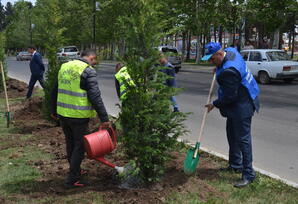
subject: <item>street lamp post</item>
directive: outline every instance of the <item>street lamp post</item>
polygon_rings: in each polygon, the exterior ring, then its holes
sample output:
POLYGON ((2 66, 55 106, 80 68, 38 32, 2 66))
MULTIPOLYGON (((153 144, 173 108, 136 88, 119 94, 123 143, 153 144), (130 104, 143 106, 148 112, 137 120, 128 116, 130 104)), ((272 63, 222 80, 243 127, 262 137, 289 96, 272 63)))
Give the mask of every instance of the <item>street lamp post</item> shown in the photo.
POLYGON ((93 0, 93 47, 96 48, 96 11, 100 11, 100 3, 95 0, 93 0))

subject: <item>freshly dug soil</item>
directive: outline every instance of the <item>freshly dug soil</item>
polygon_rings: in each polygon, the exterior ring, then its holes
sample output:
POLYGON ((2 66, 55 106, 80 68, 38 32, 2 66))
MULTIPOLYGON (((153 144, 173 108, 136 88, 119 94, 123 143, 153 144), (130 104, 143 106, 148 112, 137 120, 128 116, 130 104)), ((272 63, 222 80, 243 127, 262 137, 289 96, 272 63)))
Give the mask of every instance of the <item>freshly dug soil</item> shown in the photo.
MULTIPOLYGON (((8 97, 10 98, 14 98, 25 97, 28 85, 26 83, 19 81, 15 79, 9 78, 7 82, 6 82, 8 93, 8 97)), ((1 97, 4 97, 4 93, 0 93, 1 97)))
MULTIPOLYGON (((27 161, 28 164, 42 171, 43 178, 35 182, 38 188, 23 188, 24 195, 34 198, 50 196, 60 196, 72 194, 80 195, 84 198, 84 193, 89 192, 96 192, 102 195, 107 204, 112 202, 119 203, 163 203, 167 197, 176 192, 183 194, 190 192, 197 193, 202 200, 206 199, 207 195, 211 194, 215 197, 224 197, 225 195, 206 183, 206 180, 213 180, 218 178, 217 170, 214 165, 201 159, 197 176, 191 177, 187 177, 182 171, 185 153, 172 152, 173 160, 167 165, 167 169, 164 177, 160 182, 142 189, 126 190, 118 188, 119 182, 116 178, 114 170, 95 161, 87 159, 83 160, 82 168, 88 172, 85 178, 91 185, 84 188, 67 190, 63 188, 63 183, 68 171, 68 163, 66 158, 64 136, 61 128, 54 123, 49 122, 43 119, 41 112, 42 102, 42 98, 36 97, 31 100, 27 100, 15 107, 14 120, 15 125, 20 130, 19 133, 12 135, 11 140, 15 140, 7 148, 13 145, 17 147, 23 147, 28 145, 37 147, 41 149, 46 153, 52 155, 52 159, 48 160, 32 161, 27 161), (31 138, 25 142, 16 143, 16 137, 21 137, 26 134, 34 134, 31 138)), ((119 166, 124 166, 127 162, 122 155, 115 151, 105 158, 119 166)), ((9 88, 9 93, 11 97, 19 97, 18 90, 26 87, 22 82, 18 83, 12 79, 13 84, 18 84, 21 88, 9 88)), ((99 124, 99 120, 91 120, 89 130, 94 130, 98 128, 99 124)), ((209 157, 205 153, 202 157, 209 157)))

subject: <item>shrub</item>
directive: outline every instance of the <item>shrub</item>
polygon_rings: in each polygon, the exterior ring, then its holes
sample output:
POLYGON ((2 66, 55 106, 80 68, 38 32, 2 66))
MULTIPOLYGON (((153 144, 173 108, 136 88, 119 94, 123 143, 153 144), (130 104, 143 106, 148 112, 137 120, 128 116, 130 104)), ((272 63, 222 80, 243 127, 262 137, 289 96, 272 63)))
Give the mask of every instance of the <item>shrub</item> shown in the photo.
POLYGON ((119 22, 122 26, 128 51, 124 60, 130 74, 136 85, 136 87, 130 90, 127 94, 127 98, 123 103, 121 107, 120 119, 123 130, 123 141, 125 149, 129 159, 134 161, 142 179, 146 182, 151 182, 158 181, 164 172, 166 163, 170 158, 171 151, 175 145, 177 137, 184 133, 184 127, 183 122, 186 116, 182 113, 176 113, 172 112, 171 105, 169 98, 178 92, 175 88, 170 88, 165 85, 166 75, 159 71, 161 67, 155 66, 159 56, 159 54, 154 47, 158 46, 159 40, 161 36, 160 33, 162 30, 163 22, 158 16, 159 5, 154 1, 149 1, 135 0, 130 2, 131 11, 128 16, 122 16, 119 22), (147 31, 150 27, 150 32, 147 31))

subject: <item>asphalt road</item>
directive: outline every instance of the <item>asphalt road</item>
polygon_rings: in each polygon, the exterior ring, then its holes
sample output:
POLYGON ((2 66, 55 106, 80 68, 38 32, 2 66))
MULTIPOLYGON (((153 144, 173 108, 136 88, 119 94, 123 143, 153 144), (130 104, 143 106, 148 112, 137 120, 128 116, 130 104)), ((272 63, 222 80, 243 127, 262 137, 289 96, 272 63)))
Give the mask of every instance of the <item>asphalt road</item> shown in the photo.
MULTIPOLYGON (((254 161, 254 166, 273 173, 285 179, 298 183, 298 85, 297 80, 292 84, 285 84, 282 82, 276 81, 269 85, 260 85, 261 95, 260 94, 261 108, 260 113, 255 115, 252 126, 254 161)), ((195 69, 188 67, 184 67, 184 71, 180 72, 177 77, 178 82, 178 86, 184 89, 182 93, 177 98, 180 108, 184 112, 192 112, 185 124, 191 132, 182 138, 194 143, 198 135, 200 125, 203 112, 203 106, 206 102, 208 92, 210 84, 213 75, 203 67, 195 69)), ((222 154, 227 155, 228 149, 225 132, 225 119, 221 117, 218 111, 214 110, 208 116, 202 143, 202 146, 208 149, 222 154)), ((109 63, 102 63, 98 72, 98 78, 99 84, 107 110, 111 114, 117 114, 118 108, 114 105, 118 102, 114 85, 113 72, 114 74, 114 65, 109 63)), ((10 77, 19 79, 28 82, 30 75, 28 62, 18 62, 13 58, 8 58, 8 73, 10 77)))

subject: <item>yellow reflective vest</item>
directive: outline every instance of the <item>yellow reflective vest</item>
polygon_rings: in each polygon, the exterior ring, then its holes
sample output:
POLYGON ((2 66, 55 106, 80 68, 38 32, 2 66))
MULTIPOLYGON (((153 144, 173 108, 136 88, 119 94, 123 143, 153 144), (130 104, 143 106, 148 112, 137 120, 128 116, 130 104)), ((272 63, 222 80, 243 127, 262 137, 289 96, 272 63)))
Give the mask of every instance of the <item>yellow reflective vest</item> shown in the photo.
POLYGON ((81 75, 86 68, 90 65, 86 63, 79 60, 74 60, 69 62, 62 64, 61 68, 58 74, 58 86, 57 109, 57 114, 65 117, 76 118, 91 118, 96 116, 97 114, 87 97, 87 92, 80 88, 81 75))
POLYGON ((131 86, 132 87, 136 85, 135 84, 131 78, 128 72, 127 67, 123 67, 116 73, 115 78, 118 80, 120 88, 120 100, 125 100, 127 96, 127 92, 131 86))

